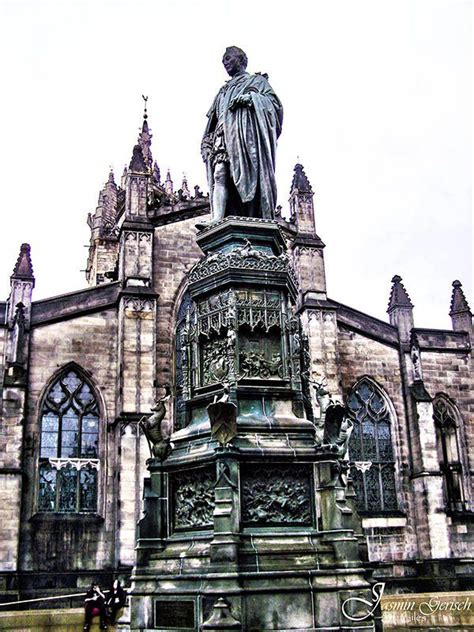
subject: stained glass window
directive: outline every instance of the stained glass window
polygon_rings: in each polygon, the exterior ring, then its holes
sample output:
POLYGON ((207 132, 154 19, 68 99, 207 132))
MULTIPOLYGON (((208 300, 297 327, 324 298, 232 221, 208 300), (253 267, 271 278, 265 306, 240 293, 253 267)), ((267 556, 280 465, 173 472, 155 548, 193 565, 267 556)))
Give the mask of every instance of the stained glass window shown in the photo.
POLYGON ((53 383, 45 397, 41 412, 41 439, 39 465, 39 485, 38 508, 39 512, 96 512, 97 508, 99 417, 98 403, 89 384, 77 371, 69 370, 63 374, 53 383))
POLYGON ((459 432, 454 407, 446 397, 442 395, 438 395, 433 402, 433 414, 436 430, 437 440, 438 456, 440 467, 444 480, 444 491, 447 507, 452 511, 464 511, 466 507, 463 485, 463 469, 460 455, 459 432))
POLYGON ((364 512, 378 513, 398 510, 395 482, 395 467, 391 433, 391 419, 384 397, 377 387, 368 379, 362 379, 352 390, 347 400, 347 405, 352 414, 354 425, 349 445, 349 454, 351 473, 356 493, 356 501, 358 510, 364 512))

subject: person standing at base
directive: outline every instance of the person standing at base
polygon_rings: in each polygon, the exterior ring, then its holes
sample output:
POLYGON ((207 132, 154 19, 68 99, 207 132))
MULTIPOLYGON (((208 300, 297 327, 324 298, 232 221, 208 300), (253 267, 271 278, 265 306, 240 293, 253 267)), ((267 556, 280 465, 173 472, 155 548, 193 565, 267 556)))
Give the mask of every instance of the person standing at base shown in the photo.
POLYGON ((106 603, 109 620, 110 624, 113 625, 115 624, 118 612, 125 606, 127 594, 121 585, 119 580, 115 579, 113 583, 112 587, 109 592, 106 603))
POLYGON ((100 616, 100 629, 104 630, 108 629, 106 621, 106 613, 105 596, 101 590, 99 585, 97 582, 93 582, 84 600, 85 615, 83 631, 89 631, 94 616, 100 616))

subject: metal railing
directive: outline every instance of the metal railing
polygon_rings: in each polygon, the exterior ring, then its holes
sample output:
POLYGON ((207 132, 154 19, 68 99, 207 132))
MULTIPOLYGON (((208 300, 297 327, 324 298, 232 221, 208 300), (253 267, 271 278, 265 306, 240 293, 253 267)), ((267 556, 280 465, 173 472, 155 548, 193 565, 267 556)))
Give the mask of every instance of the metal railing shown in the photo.
MULTIPOLYGON (((81 593, 69 593, 69 594, 46 597, 36 598, 32 599, 20 600, 9 602, 0 602, 0 608, 7 606, 18 605, 37 602, 58 600, 63 599, 71 599, 75 597, 84 597, 88 592, 83 592, 81 593)), ((108 589, 102 592, 106 594, 110 592, 108 589)))

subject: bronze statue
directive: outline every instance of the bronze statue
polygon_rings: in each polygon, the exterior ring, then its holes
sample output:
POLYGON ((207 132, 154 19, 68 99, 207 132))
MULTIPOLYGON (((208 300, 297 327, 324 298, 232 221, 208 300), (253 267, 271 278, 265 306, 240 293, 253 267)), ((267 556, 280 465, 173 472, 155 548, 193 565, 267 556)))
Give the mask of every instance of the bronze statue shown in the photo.
POLYGON ((250 74, 246 72, 247 56, 240 48, 233 46, 226 49, 223 59, 223 64, 230 78, 219 91, 208 113, 208 122, 200 149, 207 168, 210 191, 212 221, 219 221, 227 215, 235 215, 273 219, 276 203, 275 158, 277 140, 281 131, 283 115, 283 107, 264 74, 250 74))
POLYGON ((159 399, 151 409, 153 413, 147 417, 142 417, 139 423, 143 430, 148 442, 152 456, 164 460, 168 455, 171 449, 170 443, 171 431, 171 425, 169 421, 164 419, 166 414, 166 408, 165 403, 170 399, 171 395, 170 387, 166 384, 165 389, 165 395, 159 399))

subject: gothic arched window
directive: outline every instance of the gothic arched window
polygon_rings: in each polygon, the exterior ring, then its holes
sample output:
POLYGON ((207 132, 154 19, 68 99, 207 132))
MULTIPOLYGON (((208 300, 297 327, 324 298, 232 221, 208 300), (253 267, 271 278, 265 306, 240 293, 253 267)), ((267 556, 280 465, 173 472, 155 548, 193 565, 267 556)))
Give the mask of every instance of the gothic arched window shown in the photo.
POLYGON ((450 510, 455 511, 463 511, 465 508, 465 499, 463 487, 463 476, 460 446, 459 443, 459 430, 457 422, 455 410, 448 398, 442 395, 437 395, 433 402, 433 414, 437 437, 438 459, 440 464, 440 468, 444 479, 444 491, 447 505, 450 510))
POLYGON ((39 479, 38 512, 97 512, 99 419, 100 418, 97 400, 89 383, 78 371, 69 369, 63 373, 54 381, 44 397, 40 415, 41 433, 39 464, 39 479))
POLYGON ((391 420, 386 401, 379 389, 369 380, 365 378, 354 386, 347 400, 347 404, 352 414, 354 425, 349 444, 349 454, 351 473, 356 493, 356 500, 358 511, 376 513, 398 510, 395 482, 395 467, 391 433, 391 420))

